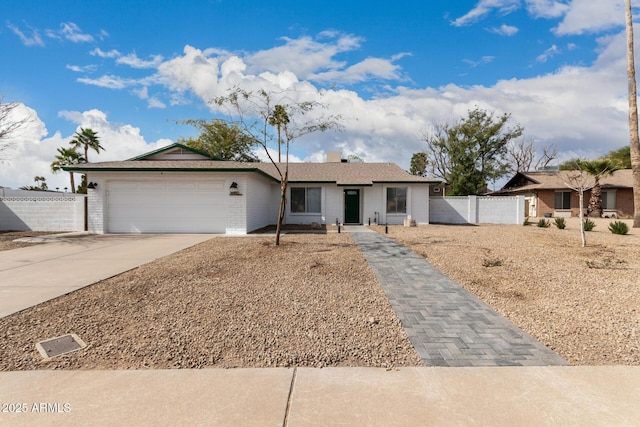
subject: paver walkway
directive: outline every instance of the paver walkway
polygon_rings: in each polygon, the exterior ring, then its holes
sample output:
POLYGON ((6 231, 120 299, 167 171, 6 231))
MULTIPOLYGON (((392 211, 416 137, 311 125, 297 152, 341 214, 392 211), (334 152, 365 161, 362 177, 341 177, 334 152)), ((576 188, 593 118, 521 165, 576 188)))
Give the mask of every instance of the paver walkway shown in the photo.
POLYGON ((569 365, 564 359, 523 331, 429 264, 425 259, 404 246, 380 234, 366 229, 353 227, 347 229, 371 266, 410 340, 426 366, 514 366, 569 365))

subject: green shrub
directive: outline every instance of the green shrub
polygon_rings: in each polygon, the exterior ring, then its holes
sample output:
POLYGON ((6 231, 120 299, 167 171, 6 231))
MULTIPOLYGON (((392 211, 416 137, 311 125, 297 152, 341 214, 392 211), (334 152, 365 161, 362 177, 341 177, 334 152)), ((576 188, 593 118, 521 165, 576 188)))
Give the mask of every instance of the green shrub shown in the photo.
POLYGON ((566 222, 564 217, 556 217, 554 221, 554 225, 559 229, 565 229, 566 225, 566 222))
POLYGON ((587 217, 584 221, 584 231, 592 231, 595 226, 596 226, 595 222, 588 218, 587 217))
POLYGON ((523 223, 523 226, 529 226, 533 223, 530 221, 529 222, 529 217, 526 217, 523 223))
POLYGON ((626 223, 625 223, 621 221, 614 221, 616 222, 611 222, 608 228, 614 234, 625 235, 628 233, 629 229, 626 223))
POLYGON ((547 228, 550 226, 550 222, 549 221, 544 219, 540 219, 537 223, 537 227, 546 228, 547 228))

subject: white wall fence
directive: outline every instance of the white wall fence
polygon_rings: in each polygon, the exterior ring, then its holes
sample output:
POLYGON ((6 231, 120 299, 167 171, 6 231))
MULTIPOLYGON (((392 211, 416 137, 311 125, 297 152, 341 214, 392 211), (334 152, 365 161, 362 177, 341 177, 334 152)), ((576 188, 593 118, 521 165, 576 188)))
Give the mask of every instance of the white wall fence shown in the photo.
POLYGON ((502 224, 521 224, 525 218, 524 214, 525 200, 524 196, 507 197, 479 196, 465 196, 463 197, 430 197, 429 219, 429 223, 461 224, 474 224, 479 223, 502 224))
POLYGON ((84 231, 84 200, 86 196, 69 193, 30 191, 5 189, 0 189, 0 231, 84 231))

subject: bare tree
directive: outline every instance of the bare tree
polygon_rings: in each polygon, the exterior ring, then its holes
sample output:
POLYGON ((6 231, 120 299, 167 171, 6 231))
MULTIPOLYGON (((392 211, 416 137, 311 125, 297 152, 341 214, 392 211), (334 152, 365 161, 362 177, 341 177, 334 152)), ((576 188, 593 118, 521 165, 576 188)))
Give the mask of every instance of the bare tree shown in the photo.
POLYGON ((581 238, 582 242, 582 247, 586 247, 586 235, 584 227, 584 193, 592 188, 595 184, 594 176, 581 169, 577 169, 568 173, 564 181, 567 186, 575 191, 577 191, 579 196, 579 214, 581 238))
POLYGON ((634 39, 633 32, 631 0, 625 0, 626 29, 627 41, 628 82, 629 94, 629 126, 631 163, 632 167, 634 202, 634 217, 633 228, 640 228, 640 140, 638 126, 637 89, 634 58, 634 39))
POLYGON ((316 132, 322 132, 333 129, 341 130, 340 116, 330 115, 317 118, 309 118, 309 113, 320 108, 326 108, 323 104, 313 101, 298 102, 280 95, 277 104, 273 99, 277 94, 269 93, 264 90, 250 92, 236 87, 226 96, 216 98, 212 101, 220 107, 225 106, 229 107, 228 116, 237 118, 235 124, 260 145, 275 168, 280 178, 280 201, 277 222, 275 245, 278 246, 280 242, 280 234, 286 206, 286 193, 288 185, 289 167, 289 149, 292 142, 296 139, 308 134, 316 132), (285 152, 285 163, 276 162, 271 155, 268 146, 274 139, 270 130, 270 126, 276 128, 278 149, 280 154, 280 146, 284 144, 285 152))
POLYGON ((523 172, 535 170, 548 166, 556 157, 558 153, 557 148, 554 144, 542 146, 540 154, 536 148, 534 139, 523 137, 513 141, 508 147, 506 156, 514 172, 523 172))
POLYGON ((14 117, 13 112, 20 104, 16 102, 6 102, 4 98, 0 96, 0 160, 6 159, 8 150, 13 147, 13 142, 10 140, 10 136, 16 131, 25 125, 30 121, 28 118, 20 118, 14 117))

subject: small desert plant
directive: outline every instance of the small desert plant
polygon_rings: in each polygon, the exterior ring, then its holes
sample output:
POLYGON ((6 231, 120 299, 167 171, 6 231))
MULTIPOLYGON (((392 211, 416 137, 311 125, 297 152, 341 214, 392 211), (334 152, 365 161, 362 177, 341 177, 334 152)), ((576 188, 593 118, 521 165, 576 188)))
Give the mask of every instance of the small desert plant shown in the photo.
POLYGON ((525 220, 524 220, 522 225, 525 226, 529 226, 533 223, 530 221, 529 222, 529 217, 526 217, 525 220))
POLYGON ((490 258, 492 259, 485 258, 482 263, 483 267, 493 267, 502 266, 503 264, 503 260, 498 258, 490 258))
POLYGON ((629 229, 626 223, 625 223, 621 221, 610 222, 608 229, 614 234, 625 235, 628 233, 629 229))
POLYGON ((554 221, 554 225, 559 229, 565 229, 566 227, 566 222, 564 217, 556 217, 554 221))
POLYGON ((584 221, 584 231, 592 231, 595 226, 596 226, 595 222, 588 218, 587 217, 584 221))
POLYGON ((598 260, 587 260, 586 263, 587 267, 591 269, 604 269, 619 270, 626 269, 627 265, 626 261, 614 259, 610 257, 608 257, 598 260))
POLYGON ((547 228, 550 226, 550 222, 549 221, 544 219, 540 219, 537 223, 537 227, 543 228, 547 228))

